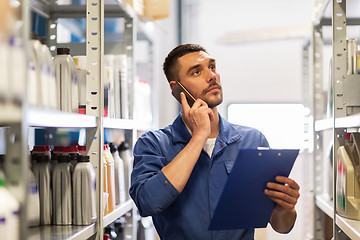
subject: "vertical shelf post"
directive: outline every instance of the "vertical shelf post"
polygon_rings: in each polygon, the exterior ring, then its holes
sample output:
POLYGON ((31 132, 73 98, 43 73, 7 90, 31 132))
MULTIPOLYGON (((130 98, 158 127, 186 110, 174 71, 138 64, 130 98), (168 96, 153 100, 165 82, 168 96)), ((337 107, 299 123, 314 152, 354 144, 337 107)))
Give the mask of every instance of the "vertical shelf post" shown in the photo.
POLYGON ((334 161, 333 165, 334 193, 334 219, 333 223, 334 229, 334 240, 340 240, 345 239, 340 228, 336 224, 337 213, 336 208, 337 203, 336 190, 337 166, 337 150, 341 144, 340 142, 344 142, 344 129, 336 129, 335 122, 336 118, 342 117, 346 116, 346 106, 344 105, 343 94, 343 81, 347 76, 347 68, 346 59, 347 53, 346 30, 346 0, 333 0, 333 10, 332 17, 333 37, 332 41, 333 49, 332 81, 333 89, 333 100, 334 98, 333 110, 334 114, 333 118, 334 138, 333 157, 334 161))
MULTIPOLYGON (((29 167, 29 157, 27 154, 27 127, 25 121, 21 121, 17 123, 10 124, 7 130, 6 143, 6 151, 5 168, 7 184, 7 187, 19 202, 20 204, 19 229, 19 235, 20 239, 26 239, 27 237, 27 193, 28 189, 27 182, 29 167)), ((19 105, 19 111, 21 111, 21 107, 19 105)))
MULTIPOLYGON (((312 51, 312 67, 313 65, 312 73, 313 71, 312 78, 313 90, 312 109, 313 117, 314 121, 319 120, 323 118, 325 114, 325 97, 323 89, 323 42, 322 29, 321 25, 314 25, 313 28, 312 43, 311 41, 312 51)), ((316 132, 313 136, 314 149, 313 153, 314 181, 314 192, 315 196, 322 194, 322 188, 324 180, 322 176, 322 156, 323 154, 321 144, 322 146, 322 134, 316 132)), ((318 208, 314 208, 314 231, 315 239, 324 239, 325 232, 323 228, 324 219, 321 212, 318 208)))
POLYGON ((104 106, 103 71, 104 47, 104 1, 98 0, 88 0, 86 3, 86 33, 87 37, 86 48, 86 54, 87 60, 86 67, 87 71, 86 82, 86 92, 87 96, 86 113, 97 117, 97 127, 88 129, 86 135, 87 154, 90 156, 90 160, 95 169, 96 177, 97 213, 98 217, 96 229, 97 234, 96 239, 103 239, 103 183, 104 179, 103 168, 103 152, 104 132, 102 123, 104 114, 104 106))

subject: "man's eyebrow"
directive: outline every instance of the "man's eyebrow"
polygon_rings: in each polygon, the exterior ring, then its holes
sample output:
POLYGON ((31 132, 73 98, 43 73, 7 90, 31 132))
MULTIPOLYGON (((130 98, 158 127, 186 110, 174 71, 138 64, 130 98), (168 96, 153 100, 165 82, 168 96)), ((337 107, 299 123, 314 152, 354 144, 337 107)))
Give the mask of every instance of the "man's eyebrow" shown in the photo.
POLYGON ((187 74, 188 74, 194 69, 196 69, 200 67, 202 65, 198 64, 193 66, 192 66, 187 70, 187 74))

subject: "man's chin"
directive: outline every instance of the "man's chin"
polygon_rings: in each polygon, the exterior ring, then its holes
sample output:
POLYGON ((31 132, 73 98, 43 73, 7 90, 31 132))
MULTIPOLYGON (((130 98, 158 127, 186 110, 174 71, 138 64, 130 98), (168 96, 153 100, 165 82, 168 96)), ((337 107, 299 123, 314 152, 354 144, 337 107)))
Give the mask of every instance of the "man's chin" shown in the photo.
POLYGON ((212 108, 216 107, 222 103, 223 99, 221 97, 221 100, 213 101, 207 101, 208 107, 211 108, 212 108))

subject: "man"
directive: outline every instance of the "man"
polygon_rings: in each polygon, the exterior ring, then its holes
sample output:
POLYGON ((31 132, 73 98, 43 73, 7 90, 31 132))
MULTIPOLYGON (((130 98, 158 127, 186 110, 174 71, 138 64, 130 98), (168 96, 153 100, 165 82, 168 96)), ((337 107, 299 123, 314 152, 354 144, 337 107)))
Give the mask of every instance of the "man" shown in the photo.
MULTIPOLYGON (((256 129, 231 124, 221 117, 217 110, 217 106, 222 102, 222 90, 220 82, 220 76, 216 70, 216 62, 202 46, 191 44, 185 44, 174 48, 166 58, 163 67, 166 76, 172 89, 177 81, 181 82, 197 100, 191 108, 188 104, 185 95, 181 92, 181 103, 182 111, 172 124, 163 129, 146 133, 139 138, 134 148, 134 167, 131 177, 132 185, 130 189, 130 194, 137 206, 142 216, 152 216, 154 224, 161 239, 166 240, 186 239, 193 240, 203 240, 216 239, 233 240, 254 239, 254 229, 246 229, 219 231, 209 231, 208 227, 230 170, 240 148, 268 147, 268 143, 264 136, 256 129)), ((286 177, 276 176, 277 183, 268 182, 264 192, 277 204, 269 221, 275 231, 285 233, 291 230, 296 218, 296 212, 294 207, 299 197, 299 187, 296 182, 286 177)))

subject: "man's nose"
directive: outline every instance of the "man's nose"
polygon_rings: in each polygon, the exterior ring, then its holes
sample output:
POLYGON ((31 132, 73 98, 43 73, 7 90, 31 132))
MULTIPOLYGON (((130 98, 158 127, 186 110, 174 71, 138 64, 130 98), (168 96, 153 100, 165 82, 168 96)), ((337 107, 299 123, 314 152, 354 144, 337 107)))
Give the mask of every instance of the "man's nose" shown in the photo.
POLYGON ((210 69, 208 69, 207 74, 207 79, 206 77, 208 83, 209 82, 216 80, 216 73, 210 69))

